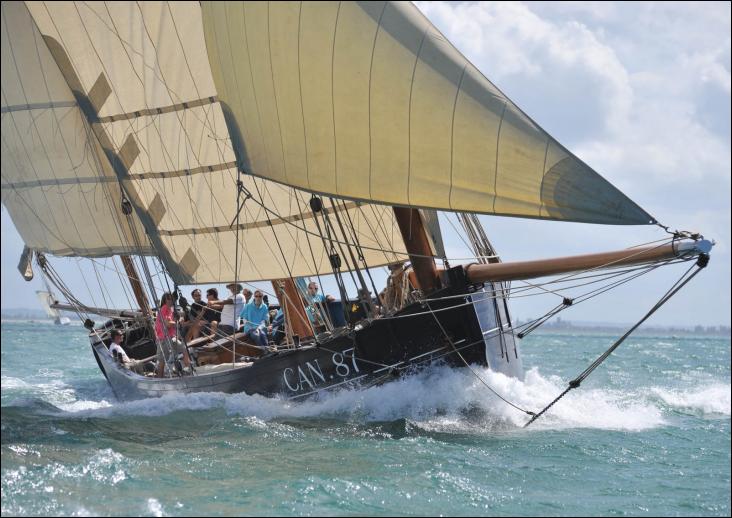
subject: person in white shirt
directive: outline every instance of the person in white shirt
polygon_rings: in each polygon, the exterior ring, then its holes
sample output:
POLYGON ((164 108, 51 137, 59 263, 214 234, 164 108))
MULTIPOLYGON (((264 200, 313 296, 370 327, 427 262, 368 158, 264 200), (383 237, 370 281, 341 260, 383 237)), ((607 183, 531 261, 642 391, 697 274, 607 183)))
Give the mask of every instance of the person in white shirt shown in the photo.
POLYGON ((236 333, 239 327, 239 316, 245 304, 245 299, 241 292, 243 289, 242 285, 237 283, 232 283, 225 286, 231 291, 231 296, 224 300, 214 300, 208 302, 208 306, 221 312, 221 319, 217 328, 217 332, 222 335, 230 335, 236 333))
POLYGON ((121 345, 123 341, 123 335, 118 329, 112 329, 111 334, 112 342, 110 343, 109 350, 110 354, 114 357, 115 350, 123 363, 130 363, 130 359, 124 350, 121 345))

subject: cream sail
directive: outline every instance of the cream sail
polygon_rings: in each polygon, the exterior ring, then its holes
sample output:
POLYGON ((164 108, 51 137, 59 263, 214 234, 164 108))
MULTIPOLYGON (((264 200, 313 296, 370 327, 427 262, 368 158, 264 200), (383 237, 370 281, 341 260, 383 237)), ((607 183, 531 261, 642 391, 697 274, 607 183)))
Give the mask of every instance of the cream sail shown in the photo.
MULTIPOLYGON (((329 270, 328 254, 318 236, 308 204, 309 195, 277 184, 247 176, 241 180, 258 201, 243 204, 238 230, 245 260, 234 269, 237 227, 231 221, 237 210, 237 161, 206 56, 200 8, 195 2, 169 3, 147 2, 76 3, 39 2, 3 4, 3 70, 13 70, 13 62, 25 68, 25 76, 3 76, 3 154, 13 158, 3 161, 3 199, 27 244, 32 248, 60 255, 111 255, 117 253, 152 253, 149 244, 141 250, 131 250, 128 238, 124 244, 114 242, 115 235, 130 232, 120 211, 119 182, 133 205, 146 233, 177 284, 240 280, 251 281, 317 274, 329 270), (23 139, 30 125, 39 133, 30 168, 23 139), (66 139, 77 146, 63 154, 66 139), (273 244, 272 233, 277 233, 282 251, 273 244), (49 158, 50 148, 64 160, 49 158), (277 208, 276 213, 264 210, 264 205, 277 208)), ((339 206, 343 216, 353 223, 367 263, 374 267, 407 258, 390 207, 350 202, 339 206)), ((348 241, 342 234, 335 240, 348 241)))
POLYGON ((254 175, 320 193, 389 204, 536 218, 611 224, 650 224, 654 219, 562 146, 523 113, 450 44, 411 2, 215 2, 201 2, 207 47, 219 100, 230 109, 247 146, 239 150, 246 170, 254 175))

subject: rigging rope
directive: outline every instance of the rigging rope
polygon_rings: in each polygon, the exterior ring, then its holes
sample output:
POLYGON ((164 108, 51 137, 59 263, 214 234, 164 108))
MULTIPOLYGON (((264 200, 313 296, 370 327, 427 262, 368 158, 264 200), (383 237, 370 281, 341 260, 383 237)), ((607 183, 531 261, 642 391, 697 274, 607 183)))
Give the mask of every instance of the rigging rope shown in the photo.
MULTIPOLYGON (((456 347, 451 338, 435 314, 428 302, 426 304, 435 321, 440 328, 446 339, 454 351, 466 366, 481 383, 500 399, 512 407, 528 415, 534 416, 535 414, 528 410, 524 409, 509 401, 494 389, 484 380, 482 378, 465 359, 456 347)), ((446 309, 451 309, 458 306, 454 306, 446 309)), ((502 334, 502 330, 499 329, 499 334, 502 334)))
POLYGON ((708 254, 700 254, 696 263, 689 268, 644 316, 621 337, 615 342, 600 356, 575 378, 569 382, 568 387, 558 396, 544 408, 533 416, 523 427, 526 428, 547 411, 571 390, 579 387, 584 380, 617 349, 626 338, 691 280, 703 269, 707 266, 709 259, 708 254), (698 268, 692 273, 690 273, 695 266, 698 268))

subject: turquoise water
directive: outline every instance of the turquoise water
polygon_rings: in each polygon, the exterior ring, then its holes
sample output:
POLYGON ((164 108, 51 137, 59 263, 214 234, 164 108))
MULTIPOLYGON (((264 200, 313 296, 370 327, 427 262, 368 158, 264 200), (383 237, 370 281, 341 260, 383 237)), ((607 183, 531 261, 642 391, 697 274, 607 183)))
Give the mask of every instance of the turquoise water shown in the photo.
MULTIPOLYGON (((730 339, 698 337, 632 337, 576 391, 572 392, 531 428, 521 429, 526 417, 497 400, 468 371, 436 368, 427 373, 363 391, 344 391, 313 401, 294 403, 242 395, 203 394, 125 403, 116 402, 97 367, 82 328, 2 322, 2 515, 11 515, 413 515, 730 515, 730 339)), ((480 375, 509 399, 534 411, 550 400, 614 340, 611 335, 532 335, 522 341, 527 376, 524 383, 480 370, 480 375)))

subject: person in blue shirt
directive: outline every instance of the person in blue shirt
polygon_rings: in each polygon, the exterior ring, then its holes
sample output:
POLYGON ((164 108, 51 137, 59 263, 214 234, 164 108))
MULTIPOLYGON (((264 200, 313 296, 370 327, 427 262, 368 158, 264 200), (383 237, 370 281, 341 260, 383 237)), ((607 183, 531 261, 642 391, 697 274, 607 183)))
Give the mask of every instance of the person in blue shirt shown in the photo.
POLYGON ((308 285, 306 298, 308 303, 307 313, 312 325, 317 328, 321 328, 324 326, 323 317, 326 313, 327 303, 332 302, 335 300, 331 295, 324 295, 318 292, 318 285, 314 282, 310 282, 308 285))
POLYGON ((267 305, 263 303, 263 294, 260 290, 256 290, 253 297, 253 301, 245 305, 239 316, 244 320, 244 326, 243 331, 257 346, 265 347, 268 345, 267 334, 267 327, 269 323, 269 311, 267 305))

